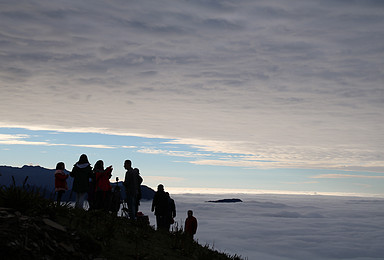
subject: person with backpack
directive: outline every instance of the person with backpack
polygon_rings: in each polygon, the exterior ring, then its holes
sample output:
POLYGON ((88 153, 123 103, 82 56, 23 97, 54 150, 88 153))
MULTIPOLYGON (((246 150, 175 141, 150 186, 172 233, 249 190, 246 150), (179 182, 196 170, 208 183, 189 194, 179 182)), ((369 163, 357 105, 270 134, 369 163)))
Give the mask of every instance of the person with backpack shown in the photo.
POLYGON ((111 165, 105 169, 104 168, 104 163, 102 160, 98 160, 95 165, 93 170, 95 177, 95 209, 102 209, 108 211, 109 211, 110 202, 111 198, 111 193, 112 187, 109 180, 111 178, 112 174, 111 174, 113 169, 111 165))
POLYGON ((73 190, 76 194, 76 200, 75 207, 83 209, 83 205, 86 197, 89 190, 89 179, 92 175, 92 168, 88 160, 88 159, 87 155, 83 154, 82 154, 79 159, 79 160, 74 166, 70 174, 70 176, 74 178, 73 183, 72 192, 73 190))
POLYGON ((167 230, 169 230, 171 225, 174 224, 174 219, 176 216, 176 206, 174 201, 170 196, 168 192, 166 192, 167 197, 168 201, 168 208, 167 225, 167 230))
POLYGON ((156 218, 157 230, 163 229, 165 230, 169 229, 169 199, 168 201, 169 196, 165 193, 163 184, 159 184, 156 192, 153 199, 152 204, 151 211, 155 213, 156 218))
POLYGON ((124 165, 124 167, 126 170, 125 178, 123 183, 125 188, 126 194, 126 201, 128 208, 128 215, 131 220, 135 220, 136 218, 137 209, 136 208, 138 192, 138 180, 134 170, 131 165, 132 165, 131 161, 129 160, 125 160, 124 165))
POLYGON ((55 177, 55 192, 57 192, 57 205, 60 205, 62 196, 67 189, 68 191, 68 186, 66 181, 69 175, 64 172, 65 168, 65 164, 63 162, 59 162, 56 166, 55 177))
POLYGON ((135 168, 133 169, 135 177, 137 180, 137 192, 135 208, 135 214, 136 216, 139 209, 140 202, 142 195, 141 189, 141 185, 143 181, 143 179, 140 175, 140 172, 138 168, 135 168))

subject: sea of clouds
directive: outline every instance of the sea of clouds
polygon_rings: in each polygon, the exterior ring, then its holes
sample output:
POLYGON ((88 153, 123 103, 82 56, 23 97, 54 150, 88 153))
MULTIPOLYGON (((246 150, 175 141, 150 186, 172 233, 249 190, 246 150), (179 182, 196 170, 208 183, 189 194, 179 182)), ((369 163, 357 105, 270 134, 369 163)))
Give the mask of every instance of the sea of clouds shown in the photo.
MULTIPOLYGON (((176 220, 179 226, 184 224, 187 210, 192 209, 198 221, 198 230, 195 237, 202 246, 208 244, 215 249, 232 255, 236 254, 251 260, 325 260, 344 259, 363 260, 384 259, 384 198, 369 198, 311 195, 246 195, 242 194, 228 195, 187 194, 185 195, 172 195, 176 203, 177 211, 176 220), (225 198, 239 198, 244 202, 234 203, 218 203, 206 202, 225 198)), ((151 225, 155 225, 155 217, 150 211, 151 201, 145 201, 141 203, 140 211, 149 216, 151 225)))

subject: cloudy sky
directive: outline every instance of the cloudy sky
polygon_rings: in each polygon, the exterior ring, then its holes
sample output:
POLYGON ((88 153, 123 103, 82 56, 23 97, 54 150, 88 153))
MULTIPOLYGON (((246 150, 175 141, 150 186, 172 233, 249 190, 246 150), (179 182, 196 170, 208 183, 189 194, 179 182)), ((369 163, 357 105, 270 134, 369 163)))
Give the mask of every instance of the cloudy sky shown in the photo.
POLYGON ((122 160, 129 157, 153 185, 162 181, 174 187, 256 189, 328 192, 381 193, 384 183, 384 2, 379 0, 317 0, 310 1, 282 0, 254 0, 108 1, 6 1, 0 3, 0 164, 17 166, 30 163, 52 168, 62 159, 71 167, 81 153, 88 153, 92 162, 101 159, 119 167, 122 176, 122 160))

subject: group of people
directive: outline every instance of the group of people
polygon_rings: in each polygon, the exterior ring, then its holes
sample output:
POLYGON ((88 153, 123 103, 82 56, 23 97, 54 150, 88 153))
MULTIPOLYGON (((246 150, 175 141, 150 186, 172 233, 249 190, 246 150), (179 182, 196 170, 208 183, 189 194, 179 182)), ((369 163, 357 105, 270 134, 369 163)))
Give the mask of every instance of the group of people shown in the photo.
MULTIPOLYGON (((87 156, 83 153, 75 164, 69 175, 64 172, 65 168, 65 164, 62 162, 57 163, 55 175, 55 190, 57 193, 57 203, 60 204, 63 194, 69 188, 66 181, 69 176, 73 177, 73 184, 72 191, 76 193, 75 206, 77 208, 83 208, 85 199, 87 198, 89 205, 89 210, 98 209, 102 209, 107 211, 111 211, 112 201, 112 187, 110 181, 113 169, 112 166, 104 167, 104 163, 102 160, 98 160, 92 169, 87 156)), ((138 168, 133 169, 132 164, 130 160, 126 160, 123 167, 127 170, 123 184, 125 188, 127 205, 130 219, 135 219, 138 211, 138 207, 140 203, 141 195, 141 184, 143 181, 138 168)))
MULTIPOLYGON (((60 204, 64 192, 69 189, 66 181, 69 176, 74 177, 72 191, 76 193, 75 207, 82 209, 85 200, 88 194, 89 210, 96 209, 111 211, 112 199, 112 187, 110 181, 113 169, 112 166, 104 167, 104 161, 98 160, 92 169, 87 156, 83 153, 75 164, 69 175, 65 173, 65 164, 62 162, 57 163, 55 174, 55 190, 57 193, 57 204, 60 204)), ((124 165, 126 172, 123 184, 125 188, 127 208, 128 208, 128 217, 133 220, 136 220, 141 198, 141 185, 143 181, 138 168, 132 168, 132 162, 129 160, 125 160, 124 165)), ((176 208, 174 200, 170 197, 169 193, 164 191, 164 186, 159 184, 153 199, 151 211, 155 213, 156 219, 157 229, 169 230, 171 224, 173 224, 176 216, 176 208)), ((185 232, 192 237, 196 233, 197 227, 197 221, 193 214, 192 210, 188 210, 185 222, 185 232)), ((120 207, 120 198, 118 202, 118 207, 120 207)))

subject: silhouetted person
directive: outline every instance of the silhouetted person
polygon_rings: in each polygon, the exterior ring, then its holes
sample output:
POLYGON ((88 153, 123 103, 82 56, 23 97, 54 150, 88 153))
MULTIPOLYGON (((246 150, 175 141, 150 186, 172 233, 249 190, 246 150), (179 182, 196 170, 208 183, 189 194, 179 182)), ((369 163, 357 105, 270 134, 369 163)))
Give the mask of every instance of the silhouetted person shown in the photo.
POLYGON ((119 179, 120 178, 116 177, 116 183, 115 187, 112 192, 111 196, 111 200, 109 209, 116 217, 119 210, 120 210, 121 198, 121 190, 119 186, 119 179))
POLYGON ((197 219, 193 216, 193 212, 192 210, 188 210, 187 215, 187 217, 185 221, 185 232, 189 237, 193 239, 193 237, 196 233, 198 224, 197 223, 197 219))
POLYGON ((96 176, 94 170, 93 170, 89 179, 89 185, 88 194, 88 198, 87 198, 89 206, 89 210, 92 210, 96 208, 96 176))
POLYGON ((64 172, 65 168, 65 164, 63 162, 59 162, 56 166, 55 177, 55 192, 57 192, 57 205, 60 205, 61 200, 62 196, 66 190, 68 190, 67 182, 66 181, 69 175, 64 172))
POLYGON ((141 189, 141 185, 143 181, 142 177, 140 176, 140 172, 138 168, 135 168, 133 169, 135 177, 137 180, 137 192, 135 208, 135 216, 136 216, 139 209, 140 201, 142 196, 141 189))
POLYGON ((159 184, 157 190, 157 191, 154 196, 152 203, 151 211, 155 214, 156 218, 157 230, 162 229, 169 230, 169 199, 168 201, 169 196, 164 192, 164 186, 161 184, 159 184))
POLYGON ((105 169, 104 168, 104 164, 102 160, 100 160, 96 162, 96 163, 93 170, 95 175, 96 182, 95 183, 95 208, 98 209, 103 209, 107 211, 109 210, 110 201, 111 197, 111 192, 112 188, 109 179, 111 178, 112 174, 111 175, 112 169, 113 171, 112 166, 110 166, 105 169))
POLYGON ((79 159, 79 160, 74 166, 71 173, 70 172, 70 176, 74 178, 72 190, 76 193, 76 200, 75 207, 83 209, 84 200, 85 200, 87 193, 89 190, 89 178, 91 177, 92 173, 92 167, 91 167, 87 157, 85 154, 82 154, 79 159))
POLYGON ((169 230, 171 224, 174 224, 174 219, 176 216, 176 206, 174 201, 170 196, 168 192, 166 192, 167 197, 168 201, 168 209, 167 226, 167 230, 169 230))
POLYGON ((136 218, 137 209, 136 208, 138 192, 138 180, 136 175, 131 165, 132 164, 130 160, 126 160, 124 163, 124 168, 127 170, 125 176, 124 184, 126 192, 126 201, 128 208, 128 214, 130 219, 135 220, 136 218))

